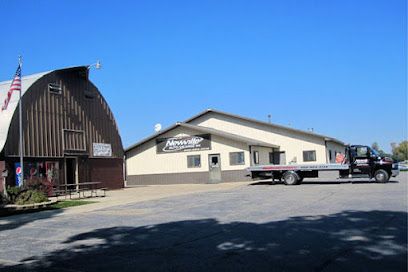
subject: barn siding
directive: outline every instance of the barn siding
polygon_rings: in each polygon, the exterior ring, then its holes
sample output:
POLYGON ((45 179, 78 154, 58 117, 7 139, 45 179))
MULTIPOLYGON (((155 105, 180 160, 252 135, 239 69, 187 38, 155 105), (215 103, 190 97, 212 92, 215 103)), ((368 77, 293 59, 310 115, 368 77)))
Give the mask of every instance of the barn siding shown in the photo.
MULTIPOLYGON (((82 69, 73 69, 52 72, 35 82, 23 97, 23 106, 24 114, 23 119, 24 141, 24 156, 31 157, 61 158, 73 152, 64 150, 64 129, 84 131, 86 151, 75 152, 92 157, 92 143, 110 143, 112 147, 112 158, 123 158, 123 148, 115 120, 106 102, 95 86, 87 79, 86 70, 82 69), (48 91, 48 83, 59 83, 62 87, 62 95, 53 94, 48 91), (93 99, 85 98, 85 92, 94 95, 93 99)), ((18 108, 12 120, 5 148, 5 157, 19 156, 18 108)), ((71 139, 71 145, 79 145, 78 140, 71 139)))
MULTIPOLYGON (((115 119, 105 100, 96 87, 88 79, 88 69, 85 66, 54 71, 37 80, 27 91, 22 98, 23 108, 24 154, 24 162, 38 162, 53 161, 59 163, 59 184, 65 184, 65 157, 75 157, 77 161, 77 174, 79 182, 100 181, 103 187, 107 187, 111 189, 123 187, 123 147, 115 119), (93 159, 93 143, 104 143, 111 144, 113 157, 93 159), (62 88, 62 94, 53 94, 48 91, 48 83, 58 83, 62 88), (85 94, 93 96, 93 99, 86 98, 85 94)), ((10 186, 15 184, 14 164, 19 161, 19 109, 17 108, 12 118, 7 139, 2 154, 10 174, 6 181, 10 186)))

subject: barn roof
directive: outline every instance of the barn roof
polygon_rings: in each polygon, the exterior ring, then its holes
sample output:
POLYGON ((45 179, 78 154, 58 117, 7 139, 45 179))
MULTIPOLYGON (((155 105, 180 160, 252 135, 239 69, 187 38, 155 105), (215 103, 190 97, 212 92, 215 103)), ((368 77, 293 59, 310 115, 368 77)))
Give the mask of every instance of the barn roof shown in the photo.
MULTIPOLYGON (((9 129, 13 116, 18 106, 19 98, 19 92, 13 92, 10 101, 6 110, 2 111, 0 110, 0 154, 3 149, 6 142, 9 129)), ((24 96, 31 86, 38 80, 44 76, 53 72, 58 71, 70 69, 79 69, 88 67, 86 66, 78 66, 76 67, 72 67, 54 70, 43 72, 25 76, 22 77, 22 95, 24 96)), ((2 106, 6 97, 12 81, 10 80, 0 82, 0 107, 2 106)))

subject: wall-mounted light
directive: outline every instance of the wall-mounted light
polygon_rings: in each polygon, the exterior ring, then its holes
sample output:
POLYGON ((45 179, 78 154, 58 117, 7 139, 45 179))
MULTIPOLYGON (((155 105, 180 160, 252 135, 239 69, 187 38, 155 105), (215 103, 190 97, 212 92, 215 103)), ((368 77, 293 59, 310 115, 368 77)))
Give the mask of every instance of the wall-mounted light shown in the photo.
POLYGON ((101 69, 102 67, 102 65, 100 61, 98 59, 97 62, 88 66, 88 70, 92 68, 93 67, 95 67, 95 69, 101 69))

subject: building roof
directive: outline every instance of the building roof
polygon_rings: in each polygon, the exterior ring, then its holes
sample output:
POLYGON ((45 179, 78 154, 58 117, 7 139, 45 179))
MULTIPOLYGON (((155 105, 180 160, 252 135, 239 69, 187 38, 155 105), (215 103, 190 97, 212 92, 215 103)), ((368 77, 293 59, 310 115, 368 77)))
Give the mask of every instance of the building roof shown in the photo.
POLYGON ((193 125, 182 122, 179 122, 175 124, 142 140, 133 145, 132 145, 125 149, 125 152, 129 151, 143 144, 164 134, 178 127, 182 127, 198 131, 204 133, 206 133, 237 141, 246 143, 252 145, 262 146, 269 147, 278 148, 279 146, 249 138, 234 134, 207 127, 193 125))
POLYGON ((140 141, 132 145, 125 149, 125 152, 129 151, 141 145, 166 133, 180 126, 192 129, 206 133, 212 134, 226 138, 254 145, 269 147, 273 147, 277 148, 279 146, 249 138, 215 129, 207 127, 189 124, 194 120, 206 114, 210 113, 214 113, 251 122, 269 126, 275 128, 283 129, 292 132, 314 136, 319 138, 323 138, 326 142, 327 141, 335 142, 340 144, 345 145, 343 142, 334 138, 311 132, 300 130, 279 125, 265 122, 254 119, 241 116, 220 111, 212 109, 208 109, 190 118, 183 122, 179 122, 140 141))
POLYGON ((193 125, 186 123, 179 123, 180 126, 200 131, 204 133, 207 133, 225 138, 237 141, 246 143, 251 145, 262 146, 266 147, 279 148, 279 147, 280 146, 265 142, 238 135, 226 132, 211 128, 200 126, 193 125))
POLYGON ((301 134, 314 136, 317 137, 322 138, 326 141, 328 141, 335 142, 340 144, 345 145, 345 143, 335 138, 312 132, 293 128, 271 123, 258 120, 242 116, 221 111, 213 109, 208 109, 184 121, 185 123, 189 123, 196 119, 209 113, 213 113, 246 121, 263 125, 274 128, 276 128, 284 130, 301 134))
MULTIPOLYGON (((19 96, 18 92, 13 92, 10 101, 6 110, 2 111, 0 109, 0 152, 2 151, 6 142, 9 129, 13 116, 18 106, 19 96)), ((22 82, 21 80, 22 88, 22 96, 26 95, 25 94, 34 83, 41 78, 46 75, 53 72, 58 71, 70 69, 76 69, 85 68, 88 66, 79 66, 77 67, 72 67, 55 70, 48 71, 34 74, 22 77, 22 82)), ((0 82, 0 102, 2 106, 6 98, 8 90, 9 90, 12 80, 0 82)))

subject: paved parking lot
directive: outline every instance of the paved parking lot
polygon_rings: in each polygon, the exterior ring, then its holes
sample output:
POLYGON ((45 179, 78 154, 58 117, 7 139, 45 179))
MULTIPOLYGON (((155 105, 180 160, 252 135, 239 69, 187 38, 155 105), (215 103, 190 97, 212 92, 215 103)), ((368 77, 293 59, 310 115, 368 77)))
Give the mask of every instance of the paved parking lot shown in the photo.
POLYGON ((79 213, 60 214, 60 211, 49 211, 0 219, 0 270, 7 271, 203 271, 407 271, 407 189, 408 177, 405 173, 385 184, 379 184, 360 181, 352 184, 344 181, 328 182, 332 178, 323 178, 316 181, 306 181, 300 186, 269 185, 263 182, 250 185, 246 183, 226 189, 199 192, 140 202, 132 202, 79 213))

